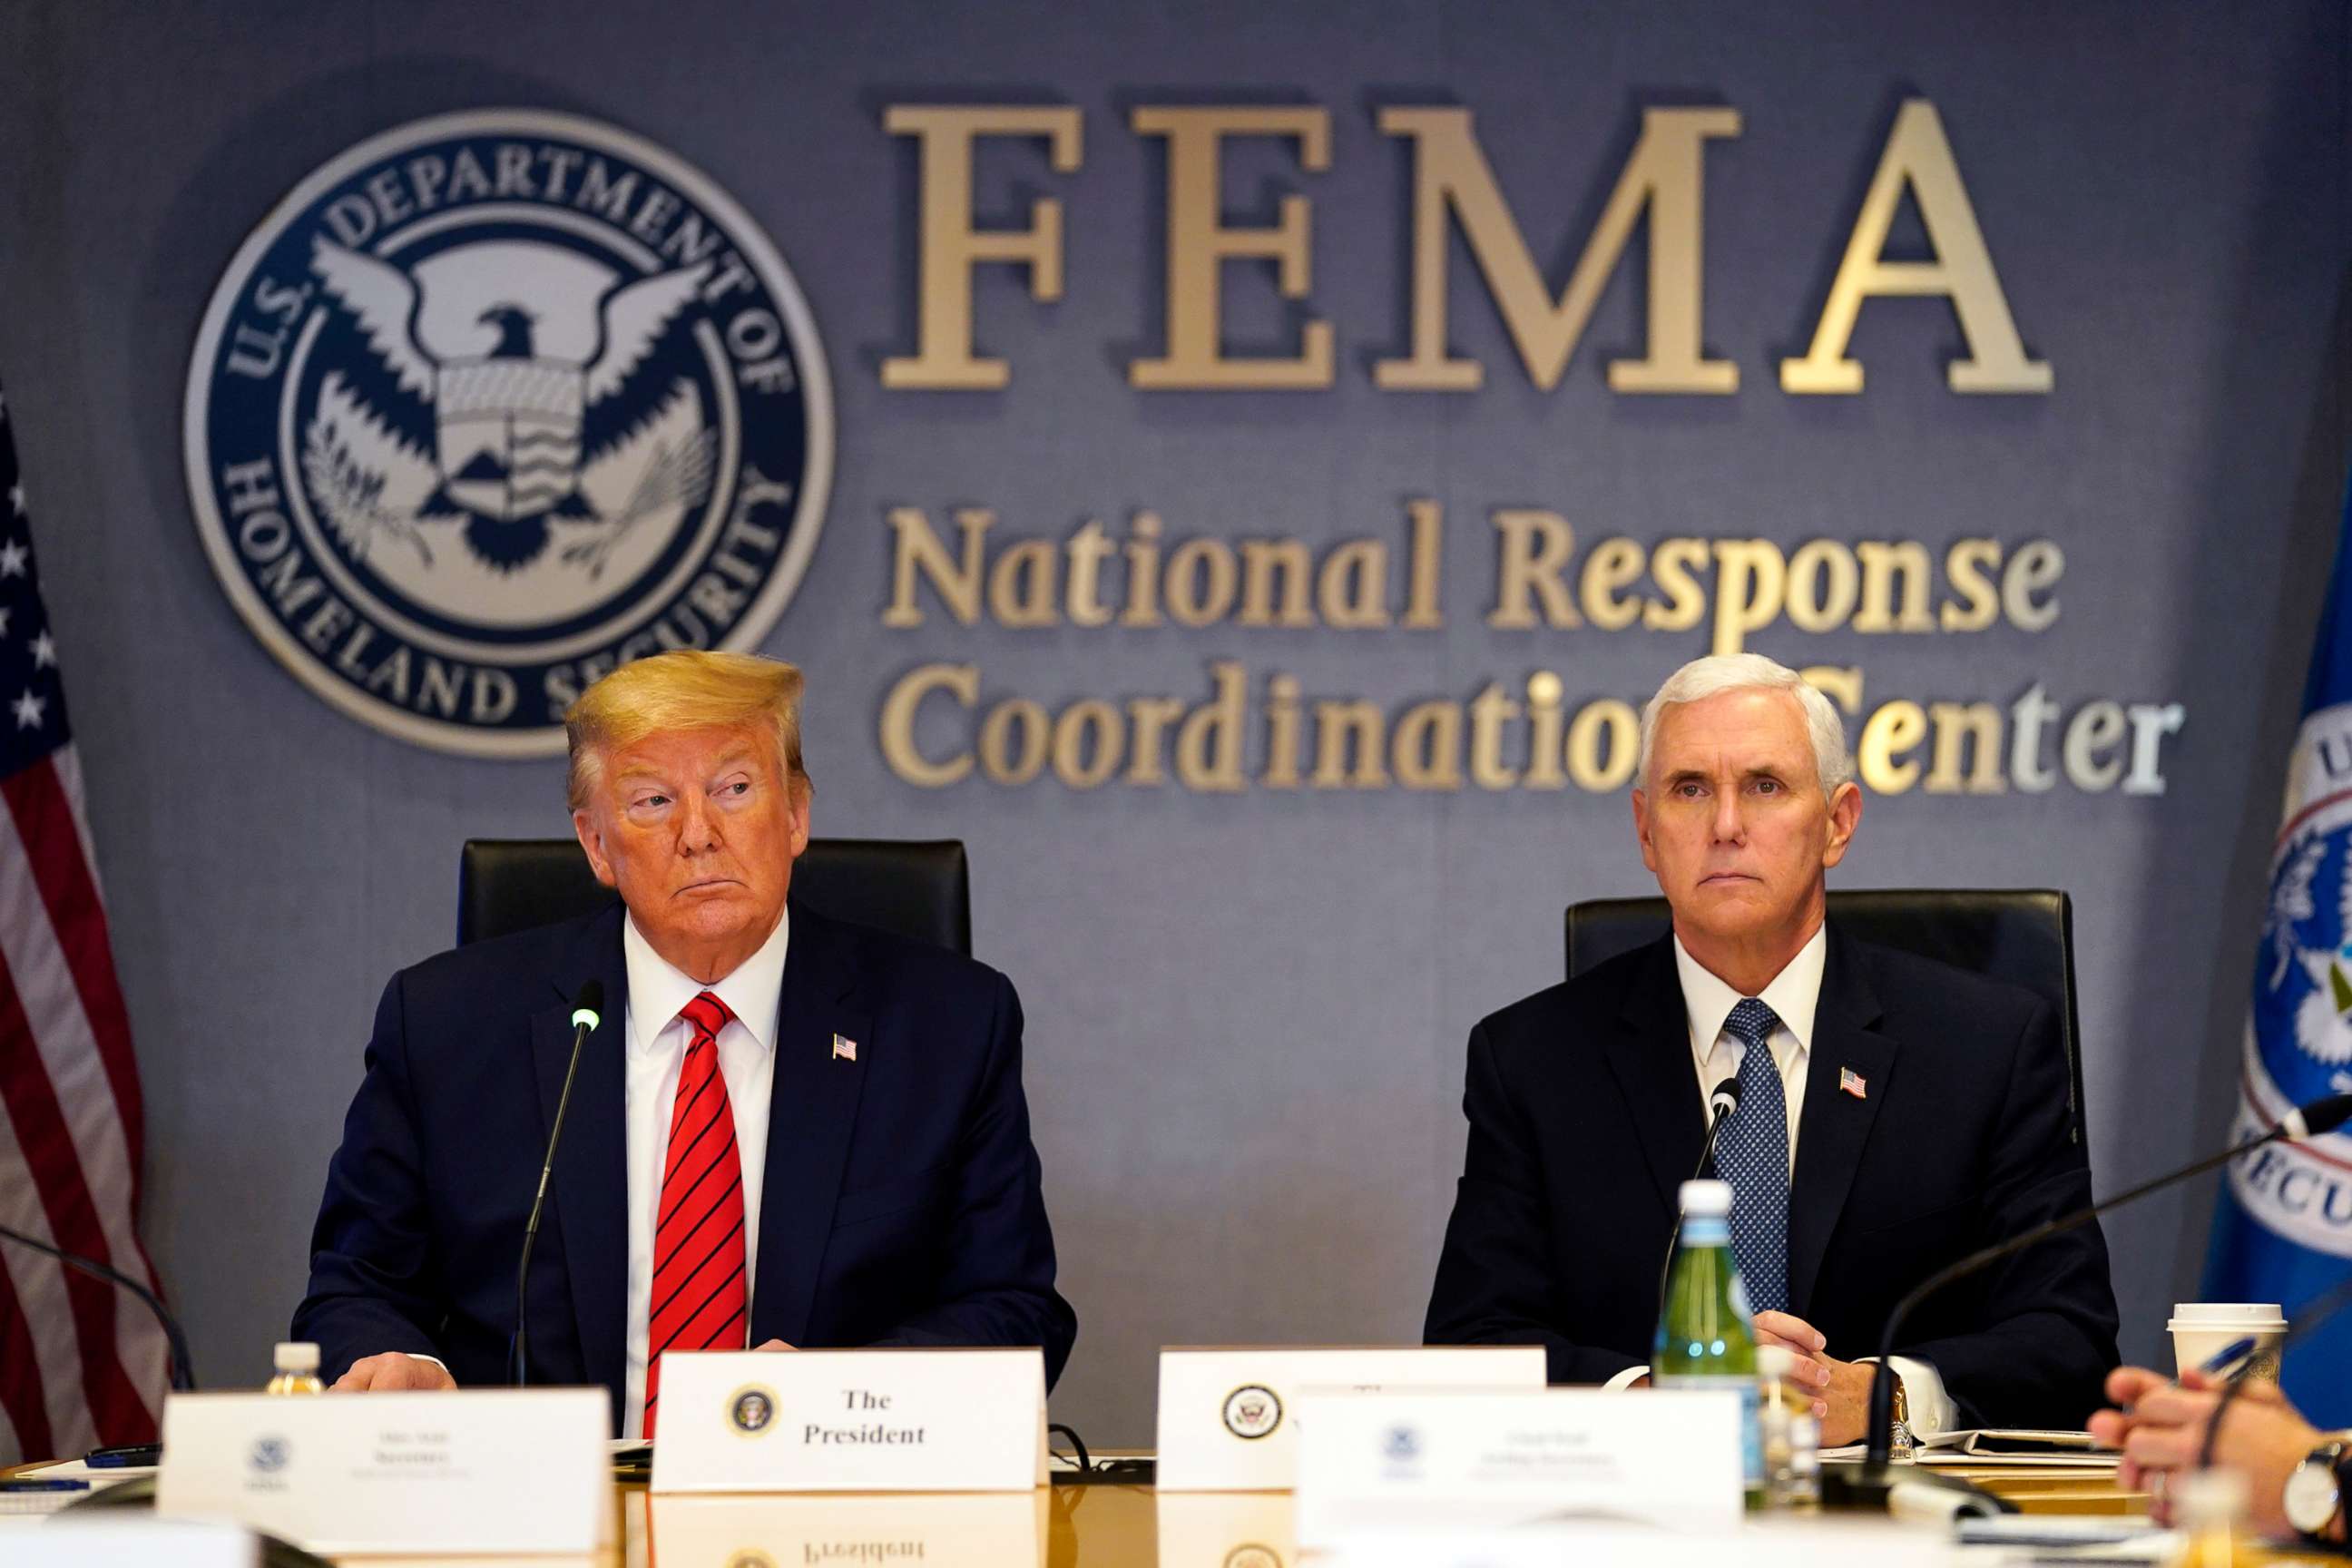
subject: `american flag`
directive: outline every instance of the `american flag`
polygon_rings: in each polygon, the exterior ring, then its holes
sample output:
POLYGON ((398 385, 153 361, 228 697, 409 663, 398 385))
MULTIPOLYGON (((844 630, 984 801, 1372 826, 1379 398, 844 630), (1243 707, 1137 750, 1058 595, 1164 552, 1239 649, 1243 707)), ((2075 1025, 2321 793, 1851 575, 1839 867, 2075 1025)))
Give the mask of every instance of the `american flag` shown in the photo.
MULTIPOLYGON (((53 639, 38 593, 25 500, 5 402, 0 400, 0 1225, 100 1260, 152 1286, 155 1275, 136 1232, 143 1135, 141 1097, 127 1016, 112 962, 53 639)), ((167 1344, 152 1317, 111 1286, 5 1239, 0 1243, 0 1460, 78 1456, 91 1446, 152 1440, 166 1384, 167 1344)))

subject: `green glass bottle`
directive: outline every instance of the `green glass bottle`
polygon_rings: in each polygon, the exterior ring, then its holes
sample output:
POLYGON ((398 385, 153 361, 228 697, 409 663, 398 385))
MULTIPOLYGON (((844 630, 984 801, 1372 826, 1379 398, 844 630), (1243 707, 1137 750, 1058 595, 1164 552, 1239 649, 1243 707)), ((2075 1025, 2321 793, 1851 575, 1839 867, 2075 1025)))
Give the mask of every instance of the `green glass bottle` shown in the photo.
POLYGON ((1751 1314, 1738 1273, 1730 1242, 1729 1215, 1733 1194, 1727 1182, 1707 1180, 1685 1183, 1680 1190, 1682 1221, 1651 1364, 1654 1387, 1726 1390, 1740 1395, 1745 1499, 1750 1510, 1764 1507, 1766 1492, 1759 1416, 1759 1374, 1751 1314))

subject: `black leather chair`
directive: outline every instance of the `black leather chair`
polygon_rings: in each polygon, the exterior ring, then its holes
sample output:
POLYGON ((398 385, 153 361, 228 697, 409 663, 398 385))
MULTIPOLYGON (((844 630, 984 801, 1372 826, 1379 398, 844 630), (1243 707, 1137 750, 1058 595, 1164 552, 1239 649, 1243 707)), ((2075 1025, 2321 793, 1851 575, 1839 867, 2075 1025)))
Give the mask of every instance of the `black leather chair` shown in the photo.
MULTIPOLYGON (((962 842, 813 838, 793 869, 792 900, 832 918, 971 954, 969 863, 962 842)), ((458 945, 588 913, 617 897, 597 882, 575 839, 469 839, 462 847, 459 874, 457 940, 458 945)))
MULTIPOLYGON (((1868 889, 1829 892, 1827 912, 1843 929, 1859 939, 1927 956, 2032 991, 2049 1002, 2057 1015, 2069 1068, 2070 1118, 2075 1142, 2083 1143, 2083 1082, 2072 937, 2071 899, 2065 892, 2048 889, 1868 889)), ((1666 901, 1661 897, 1590 900, 1571 905, 1565 913, 1566 971, 1570 979, 1605 960, 1664 936, 1670 922, 1666 901)))

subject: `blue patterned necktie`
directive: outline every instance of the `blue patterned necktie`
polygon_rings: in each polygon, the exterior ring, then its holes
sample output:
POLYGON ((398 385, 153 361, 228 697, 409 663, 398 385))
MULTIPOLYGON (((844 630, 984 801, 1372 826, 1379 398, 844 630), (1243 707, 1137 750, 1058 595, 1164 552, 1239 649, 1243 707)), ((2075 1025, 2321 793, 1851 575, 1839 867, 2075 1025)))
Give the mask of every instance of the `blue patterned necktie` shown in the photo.
POLYGON ((1734 1255, 1752 1310, 1788 1310, 1789 1148, 1786 1101, 1782 1080, 1768 1040, 1780 1021, 1762 1001, 1747 997, 1736 1004, 1723 1028, 1745 1047, 1738 1074, 1740 1089, 1739 1107, 1722 1129, 1715 1153, 1719 1173, 1733 1189, 1731 1232, 1734 1255))

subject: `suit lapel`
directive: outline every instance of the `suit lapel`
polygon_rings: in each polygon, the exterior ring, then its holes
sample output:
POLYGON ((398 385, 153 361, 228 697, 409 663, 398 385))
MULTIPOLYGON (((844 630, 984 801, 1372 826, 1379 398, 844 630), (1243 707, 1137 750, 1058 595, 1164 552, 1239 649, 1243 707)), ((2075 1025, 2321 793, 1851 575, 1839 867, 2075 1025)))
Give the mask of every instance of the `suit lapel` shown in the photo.
POLYGON ((1678 1212, 1680 1184, 1690 1178, 1704 1143, 1705 1117, 1699 1108, 1696 1076, 1689 1044, 1689 1027, 1669 935, 1645 951, 1624 997, 1606 1054, 1662 1202, 1670 1213, 1678 1212))
POLYGON ((858 991, 856 955, 846 932, 794 903, 782 991, 763 1180, 751 1341, 755 1345, 775 1338, 798 1347, 806 1341, 814 1295, 865 1079, 882 1044, 873 1039, 868 1012, 858 991), (858 1043, 855 1058, 835 1058, 835 1037, 858 1043))
POLYGON ((622 1383, 625 1331, 627 1205, 625 1122, 625 1041, 627 991, 617 908, 589 921, 563 972, 550 976, 552 1005, 530 1016, 531 1041, 541 1116, 541 1137, 552 1126, 570 1057, 573 1030, 569 1019, 579 985, 593 976, 601 982, 605 998, 602 1019, 583 1046, 554 1166, 551 1203, 541 1223, 541 1247, 554 1232, 566 1267, 586 1379, 618 1392, 622 1383))
POLYGON ((1898 1053, 1896 1042, 1874 1030, 1883 1015, 1854 945, 1832 927, 1807 1073, 1807 1083, 1800 1120, 1791 1206, 1790 1275, 1790 1310, 1800 1317, 1810 1316, 1812 1293, 1826 1250, 1853 1185, 1867 1139, 1890 1085, 1898 1053), (1848 1068, 1864 1081, 1860 1098, 1841 1089, 1842 1076, 1848 1068))

